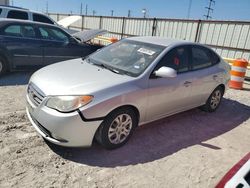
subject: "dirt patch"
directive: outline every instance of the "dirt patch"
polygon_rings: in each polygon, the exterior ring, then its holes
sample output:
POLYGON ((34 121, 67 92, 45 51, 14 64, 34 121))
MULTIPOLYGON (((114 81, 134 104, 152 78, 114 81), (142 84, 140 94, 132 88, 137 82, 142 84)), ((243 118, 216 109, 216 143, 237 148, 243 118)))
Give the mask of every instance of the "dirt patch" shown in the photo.
POLYGON ((36 132, 27 119, 25 112, 25 100, 26 82, 21 82, 25 85, 8 84, 0 87, 0 187, 154 187, 213 187, 230 168, 249 151, 250 141, 250 94, 249 90, 228 90, 219 109, 214 113, 207 113, 194 109, 138 128, 132 138, 124 147, 108 152, 95 143, 92 148, 63 148, 45 142, 36 132))

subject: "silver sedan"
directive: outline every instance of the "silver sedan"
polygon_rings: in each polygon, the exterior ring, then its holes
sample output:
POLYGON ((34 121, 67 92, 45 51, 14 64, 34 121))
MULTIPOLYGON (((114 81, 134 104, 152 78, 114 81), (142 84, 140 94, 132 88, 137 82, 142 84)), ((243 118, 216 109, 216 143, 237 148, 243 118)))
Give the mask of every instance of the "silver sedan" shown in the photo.
POLYGON ((29 119, 36 130, 46 139, 55 144, 72 147, 90 147, 94 138, 107 149, 113 149, 122 146, 127 142, 137 126, 197 107, 211 113, 216 110, 227 87, 230 67, 211 49, 199 44, 183 41, 154 37, 134 37, 125 39, 104 48, 83 59, 75 59, 51 65, 39 70, 31 77, 27 90, 27 112, 29 119))

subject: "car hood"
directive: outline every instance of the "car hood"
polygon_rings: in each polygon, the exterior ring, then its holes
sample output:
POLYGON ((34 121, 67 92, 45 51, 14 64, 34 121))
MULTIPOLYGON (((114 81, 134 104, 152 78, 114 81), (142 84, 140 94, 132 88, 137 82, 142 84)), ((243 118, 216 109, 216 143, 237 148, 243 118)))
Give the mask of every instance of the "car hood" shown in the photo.
POLYGON ((29 82, 33 84, 38 88, 42 94, 46 96, 51 95, 77 95, 92 94, 95 92, 115 86, 129 81, 133 79, 133 77, 117 74, 106 69, 98 67, 99 66, 92 65, 81 59, 73 59, 75 60, 70 60, 50 65, 39 70, 33 74, 29 82))
POLYGON ((96 29, 92 30, 88 30, 77 32, 71 35, 78 38, 82 41, 80 42, 86 42, 100 35, 103 35, 107 33, 107 30, 101 29, 96 29))
POLYGON ((71 16, 69 16, 62 19, 57 22, 58 24, 66 28, 73 24, 74 23, 78 21, 82 18, 81 16, 73 15, 71 16))

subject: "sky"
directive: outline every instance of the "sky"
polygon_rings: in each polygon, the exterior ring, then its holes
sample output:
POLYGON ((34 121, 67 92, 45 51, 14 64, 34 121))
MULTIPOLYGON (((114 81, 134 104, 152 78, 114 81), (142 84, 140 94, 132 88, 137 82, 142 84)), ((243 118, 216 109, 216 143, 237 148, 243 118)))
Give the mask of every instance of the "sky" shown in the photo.
MULTIPOLYGON (((208 6, 209 0, 122 0, 55 0, 10 0, 10 4, 14 4, 14 6, 19 6, 38 11, 46 12, 46 5, 48 1, 48 12, 55 13, 68 13, 79 14, 80 12, 81 2, 83 6, 83 13, 85 13, 85 6, 88 5, 88 14, 93 14, 93 9, 96 13, 96 15, 109 16, 111 15, 111 10, 113 10, 114 16, 128 16, 128 10, 131 10, 131 17, 143 17, 142 9, 147 9, 147 17, 168 18, 188 18, 188 12, 189 2, 192 2, 189 19, 206 19, 203 15, 207 13, 206 6, 208 6)), ((212 19, 219 20, 243 20, 250 21, 250 0, 215 0, 215 4, 211 5, 214 10, 211 14, 212 19)))

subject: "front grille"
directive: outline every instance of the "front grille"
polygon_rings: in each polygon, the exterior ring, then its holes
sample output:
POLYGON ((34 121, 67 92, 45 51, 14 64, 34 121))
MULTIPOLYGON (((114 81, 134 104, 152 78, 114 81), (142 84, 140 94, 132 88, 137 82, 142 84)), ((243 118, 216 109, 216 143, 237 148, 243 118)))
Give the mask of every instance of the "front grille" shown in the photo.
POLYGON ((42 93, 41 95, 41 92, 38 92, 38 90, 34 88, 35 87, 31 84, 29 84, 28 87, 27 91, 28 93, 29 98, 31 101, 35 106, 39 106, 41 104, 45 97, 42 93))

